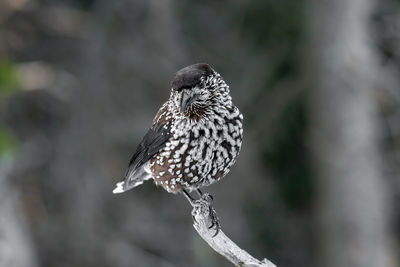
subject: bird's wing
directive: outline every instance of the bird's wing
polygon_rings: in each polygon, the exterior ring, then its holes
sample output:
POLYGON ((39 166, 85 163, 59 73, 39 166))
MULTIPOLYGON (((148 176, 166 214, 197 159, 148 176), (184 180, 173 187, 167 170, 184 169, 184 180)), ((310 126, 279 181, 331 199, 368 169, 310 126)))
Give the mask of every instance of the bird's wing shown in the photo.
POLYGON ((128 173, 130 169, 135 169, 139 167, 144 163, 150 159, 155 154, 163 148, 170 135, 169 131, 170 129, 170 123, 166 124, 162 124, 155 127, 150 128, 146 134, 143 138, 136 151, 131 158, 127 172, 128 173))
POLYGON ((124 192, 140 184, 145 180, 151 178, 150 174, 149 165, 149 160, 158 152, 164 147, 170 135, 170 130, 171 124, 169 121, 168 123, 155 125, 156 126, 151 127, 143 138, 136 151, 131 158, 128 168, 125 174, 125 177, 123 182, 117 184, 117 188, 112 192, 117 193, 124 192))

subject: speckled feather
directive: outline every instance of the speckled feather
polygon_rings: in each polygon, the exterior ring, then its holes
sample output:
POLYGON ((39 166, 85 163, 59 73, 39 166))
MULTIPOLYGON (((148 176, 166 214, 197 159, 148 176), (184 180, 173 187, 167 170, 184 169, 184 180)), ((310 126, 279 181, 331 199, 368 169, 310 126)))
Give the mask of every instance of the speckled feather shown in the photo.
POLYGON ((143 139, 132 158, 124 180, 116 187, 115 193, 124 192, 148 179, 153 178, 156 185, 160 185, 169 192, 176 193, 183 189, 190 191, 209 185, 217 181, 227 174, 237 158, 241 147, 243 132, 242 123, 243 117, 238 108, 233 105, 228 86, 219 74, 203 63, 193 65, 180 70, 176 75, 172 83, 172 88, 170 98, 160 109, 154 119, 152 126, 143 139), (184 93, 196 99, 182 111, 184 93))

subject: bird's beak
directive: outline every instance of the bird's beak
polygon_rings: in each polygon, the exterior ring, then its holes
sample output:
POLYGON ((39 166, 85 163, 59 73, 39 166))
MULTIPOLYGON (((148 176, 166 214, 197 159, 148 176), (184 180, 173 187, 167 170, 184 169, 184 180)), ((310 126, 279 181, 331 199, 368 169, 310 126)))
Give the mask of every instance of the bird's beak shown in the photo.
POLYGON ((182 113, 186 112, 189 106, 197 99, 196 95, 191 95, 191 93, 185 90, 185 91, 182 92, 182 96, 180 108, 182 113))

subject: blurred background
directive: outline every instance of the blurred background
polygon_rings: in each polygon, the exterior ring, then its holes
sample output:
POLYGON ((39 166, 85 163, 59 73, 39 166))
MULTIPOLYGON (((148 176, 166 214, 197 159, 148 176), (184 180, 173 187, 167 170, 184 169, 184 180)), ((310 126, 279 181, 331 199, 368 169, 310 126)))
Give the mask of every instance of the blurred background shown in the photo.
POLYGON ((400 0, 302 0, 204 1, 150 0, 1 0, 0 5, 0 267, 179 266, 232 266, 229 262, 214 252, 197 234, 192 227, 191 208, 182 195, 171 195, 149 182, 123 195, 112 195, 114 184, 121 179, 129 160, 160 106, 169 97, 170 81, 178 69, 197 62, 208 62, 222 75, 230 86, 234 102, 245 115, 245 137, 240 157, 227 177, 206 190, 214 195, 214 201, 224 232, 240 246, 259 259, 266 257, 279 266, 305 266, 400 267, 400 0))

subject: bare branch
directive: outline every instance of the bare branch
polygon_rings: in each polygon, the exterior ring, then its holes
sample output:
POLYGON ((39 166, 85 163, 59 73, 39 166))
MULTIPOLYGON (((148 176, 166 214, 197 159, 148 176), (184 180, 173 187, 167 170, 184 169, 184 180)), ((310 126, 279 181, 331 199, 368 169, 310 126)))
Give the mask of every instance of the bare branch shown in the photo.
POLYGON ((247 252, 239 247, 231 240, 224 234, 222 230, 219 230, 218 234, 214 238, 215 232, 215 228, 208 228, 211 224, 211 219, 209 211, 209 203, 203 199, 196 200, 196 201, 192 211, 192 215, 195 220, 193 225, 196 230, 201 237, 217 252, 233 263, 235 266, 248 267, 276 267, 276 265, 271 262, 267 259, 260 261, 252 256, 247 252))

